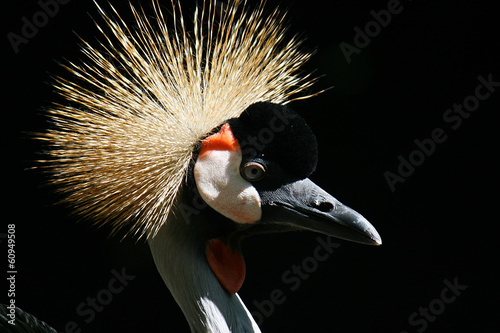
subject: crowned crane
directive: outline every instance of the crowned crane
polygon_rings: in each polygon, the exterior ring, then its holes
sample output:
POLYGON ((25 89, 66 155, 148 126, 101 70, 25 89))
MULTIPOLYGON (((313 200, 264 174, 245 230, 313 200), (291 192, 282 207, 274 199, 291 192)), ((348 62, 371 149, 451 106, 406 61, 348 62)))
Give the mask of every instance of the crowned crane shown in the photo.
POLYGON ((241 251, 241 241, 248 236, 264 233, 298 230, 308 230, 364 244, 380 245, 381 239, 374 227, 360 214, 344 205, 309 179, 317 164, 318 148, 314 134, 302 117, 288 106, 288 102, 314 95, 297 96, 309 88, 316 79, 299 73, 299 67, 312 55, 300 49, 301 41, 296 37, 286 40, 282 14, 277 9, 265 15, 262 3, 252 10, 238 0, 225 5, 213 0, 196 8, 192 28, 186 27, 179 3, 173 1, 173 19, 170 27, 158 3, 153 1, 154 17, 130 6, 136 21, 135 28, 129 28, 113 7, 111 15, 97 6, 107 26, 99 27, 105 38, 98 49, 84 42, 83 51, 88 60, 82 64, 69 63, 65 66, 72 74, 73 79, 56 78, 55 87, 66 100, 46 111, 53 126, 39 136, 49 147, 49 156, 41 162, 41 167, 50 173, 52 182, 65 194, 65 201, 84 217, 111 226, 112 233, 120 230, 147 239, 158 271, 186 317, 192 332, 261 332, 237 293, 245 279, 245 264, 241 251))

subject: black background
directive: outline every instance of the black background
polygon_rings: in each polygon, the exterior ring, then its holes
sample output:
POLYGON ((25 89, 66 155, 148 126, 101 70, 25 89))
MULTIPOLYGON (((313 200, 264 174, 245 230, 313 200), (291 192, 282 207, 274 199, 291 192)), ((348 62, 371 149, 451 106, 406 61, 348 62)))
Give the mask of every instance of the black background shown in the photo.
MULTIPOLYGON (((495 270, 498 263, 498 190, 497 175, 499 88, 454 131, 443 119, 444 111, 474 94, 480 75, 499 82, 499 17, 492 4, 485 1, 401 1, 403 8, 348 64, 339 47, 340 42, 353 43, 356 25, 362 29, 373 18, 369 12, 387 8, 388 1, 268 1, 267 7, 288 9, 292 33, 303 33, 306 38, 305 46, 318 52, 304 68, 323 76, 314 89, 335 88, 317 97, 292 104, 306 119, 317 135, 321 160, 311 179, 330 193, 368 218, 381 234, 384 244, 379 248, 338 241, 341 245, 293 292, 281 278, 282 274, 312 255, 318 243, 316 234, 302 233, 261 236, 248 240, 244 246, 248 277, 239 294, 252 312, 256 310, 252 302, 266 300, 273 289, 283 290, 286 301, 278 305, 262 325, 263 332, 416 332, 424 326, 411 326, 409 316, 439 299, 447 279, 468 287, 425 328, 425 332, 498 332, 498 290, 495 270), (448 138, 402 183, 397 183, 392 193, 384 177, 386 170, 397 174, 399 154, 407 158, 416 148, 414 140, 427 139, 434 128, 443 128, 448 138)), ((92 42, 98 34, 90 18, 99 16, 92 1, 72 1, 59 7, 58 13, 15 53, 7 38, 9 32, 20 33, 23 16, 31 18, 40 8, 36 1, 13 1, 3 5, 3 66, 2 131, 3 221, 0 233, 2 270, 6 271, 7 249, 5 235, 8 223, 16 223, 16 304, 63 332, 67 322, 75 321, 83 332, 189 332, 187 323, 154 267, 147 244, 108 237, 108 231, 77 223, 63 208, 54 207, 51 192, 41 186, 42 176, 28 170, 39 146, 27 139, 25 133, 42 129, 44 124, 40 114, 56 97, 48 83, 51 75, 66 74, 56 62, 82 59, 75 33, 92 42), (108 286, 114 268, 119 272, 123 267, 136 278, 88 323, 75 311, 78 305, 108 286)), ((125 1, 113 1, 126 20, 131 18, 125 1)), ((185 1, 184 12, 191 16, 194 1, 185 1)), ((6 287, 0 293, 0 302, 7 302, 6 287)))

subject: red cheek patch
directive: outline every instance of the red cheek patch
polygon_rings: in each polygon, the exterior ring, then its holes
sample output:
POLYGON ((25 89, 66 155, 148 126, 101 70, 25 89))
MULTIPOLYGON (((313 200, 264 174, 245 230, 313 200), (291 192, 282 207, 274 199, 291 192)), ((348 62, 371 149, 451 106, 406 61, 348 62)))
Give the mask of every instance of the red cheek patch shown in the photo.
POLYGON ((241 254, 236 251, 234 251, 228 246, 218 239, 213 239, 209 241, 206 252, 206 257, 211 269, 223 287, 231 294, 236 294, 241 287, 244 281, 246 273, 246 268, 244 260, 241 254))
POLYGON ((239 144, 237 140, 234 136, 230 127, 230 125, 226 123, 221 128, 219 132, 210 136, 202 141, 200 152, 200 156, 201 155, 212 150, 224 150, 235 151, 239 149, 239 144))

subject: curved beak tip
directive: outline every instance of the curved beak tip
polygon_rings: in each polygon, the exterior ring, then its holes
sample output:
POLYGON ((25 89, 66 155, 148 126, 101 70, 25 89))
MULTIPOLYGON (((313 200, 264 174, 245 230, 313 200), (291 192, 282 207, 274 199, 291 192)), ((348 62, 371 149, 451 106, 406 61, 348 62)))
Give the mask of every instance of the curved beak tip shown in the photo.
MULTIPOLYGON (((362 237, 361 238, 353 239, 346 239, 353 241, 361 243, 368 245, 378 246, 382 245, 382 240, 380 236, 373 226, 366 221, 366 222, 370 228, 361 232, 362 237)), ((359 233, 357 234, 360 235, 359 233)), ((358 231, 359 232, 359 228, 358 231)))
POLYGON ((381 237, 376 229, 365 219, 363 219, 364 224, 366 229, 364 230, 363 234, 368 237, 371 241, 371 242, 366 244, 377 246, 378 246, 382 245, 382 241, 381 237))

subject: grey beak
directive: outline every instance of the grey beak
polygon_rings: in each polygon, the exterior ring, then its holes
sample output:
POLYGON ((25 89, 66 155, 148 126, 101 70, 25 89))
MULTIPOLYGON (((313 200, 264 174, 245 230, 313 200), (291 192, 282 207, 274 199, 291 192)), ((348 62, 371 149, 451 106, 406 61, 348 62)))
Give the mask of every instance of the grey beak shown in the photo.
POLYGON ((270 217, 269 222, 282 225, 290 228, 314 231, 327 235, 346 240, 371 245, 382 245, 382 240, 375 228, 360 214, 354 210, 344 205, 328 193, 308 179, 298 180, 284 185, 275 191, 266 193, 263 208, 267 211, 266 215, 270 217))

